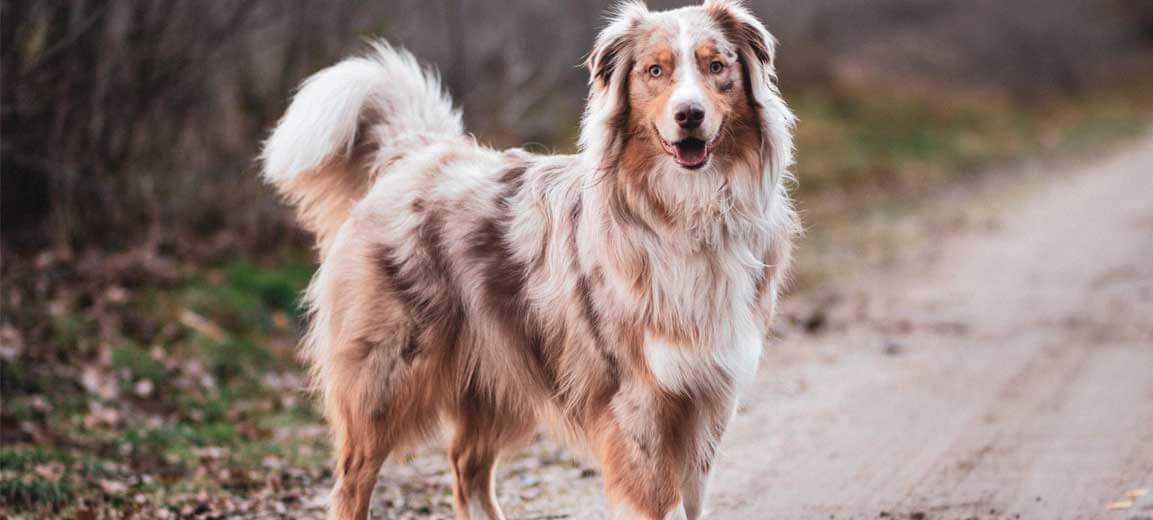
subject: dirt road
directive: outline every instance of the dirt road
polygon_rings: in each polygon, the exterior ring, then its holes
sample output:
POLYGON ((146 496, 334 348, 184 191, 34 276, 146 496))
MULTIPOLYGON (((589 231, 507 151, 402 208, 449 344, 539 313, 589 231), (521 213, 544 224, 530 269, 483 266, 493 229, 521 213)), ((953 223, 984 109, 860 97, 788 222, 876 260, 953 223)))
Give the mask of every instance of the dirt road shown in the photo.
POLYGON ((935 261, 885 274, 860 278, 865 281, 845 292, 830 314, 828 332, 810 336, 789 334, 772 347, 724 444, 712 500, 714 518, 1153 518, 1153 494, 1132 498, 1153 484, 1153 138, 1119 155, 1053 180, 999 214, 995 227, 938 242, 930 239, 912 246, 933 248, 935 261))

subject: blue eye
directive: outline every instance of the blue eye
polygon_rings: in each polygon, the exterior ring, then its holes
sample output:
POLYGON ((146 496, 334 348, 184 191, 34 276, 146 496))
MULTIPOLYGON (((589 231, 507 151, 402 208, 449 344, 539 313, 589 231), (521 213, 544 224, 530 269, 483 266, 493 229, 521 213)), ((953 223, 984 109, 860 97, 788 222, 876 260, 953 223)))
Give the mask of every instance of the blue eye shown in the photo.
POLYGON ((649 67, 648 71, 651 77, 656 78, 660 78, 663 73, 663 69, 658 65, 653 65, 649 67))
POLYGON ((712 74, 718 74, 722 72, 725 67, 723 63, 719 61, 714 61, 710 63, 709 69, 712 74))

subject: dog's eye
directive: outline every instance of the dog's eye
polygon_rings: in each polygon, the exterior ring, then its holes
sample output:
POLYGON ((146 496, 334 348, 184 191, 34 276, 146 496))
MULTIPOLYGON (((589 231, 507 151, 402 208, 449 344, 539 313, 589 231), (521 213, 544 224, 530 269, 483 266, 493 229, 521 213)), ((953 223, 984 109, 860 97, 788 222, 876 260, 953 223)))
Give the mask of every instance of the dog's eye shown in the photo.
POLYGON ((656 78, 660 78, 663 73, 663 69, 658 65, 653 65, 649 67, 648 71, 651 77, 656 78))
POLYGON ((724 64, 719 61, 714 61, 710 63, 709 68, 710 72, 714 74, 720 74, 724 69, 724 64))

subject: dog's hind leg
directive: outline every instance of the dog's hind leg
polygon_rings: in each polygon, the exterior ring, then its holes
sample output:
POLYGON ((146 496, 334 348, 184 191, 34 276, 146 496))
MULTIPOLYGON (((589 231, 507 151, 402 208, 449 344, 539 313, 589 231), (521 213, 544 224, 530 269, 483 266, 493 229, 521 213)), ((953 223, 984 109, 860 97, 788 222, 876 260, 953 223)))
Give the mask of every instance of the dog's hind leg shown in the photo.
MULTIPOLYGON (((336 453, 335 480, 329 517, 333 520, 362 520, 368 517, 370 499, 380 468, 388 456, 397 450, 403 450, 431 432, 435 424, 437 413, 425 385, 420 384, 422 372, 415 372, 399 359, 398 346, 389 341, 373 338, 368 341, 357 341, 351 347, 336 351, 330 359, 325 402, 326 414, 334 435, 336 453)), ((389 334, 385 330, 381 335, 399 338, 407 337, 403 332, 389 334)))
POLYGON ((503 515, 496 500, 494 486, 494 475, 499 449, 483 442, 463 441, 455 441, 449 452, 454 476, 454 484, 453 488, 457 518, 463 520, 504 520, 503 515))
POLYGON ((523 415, 496 405, 491 398, 476 392, 469 392, 459 400, 454 419, 455 431, 448 450, 454 476, 454 494, 456 515, 459 520, 503 520, 504 516, 496 500, 494 485, 494 473, 498 459, 504 450, 523 444, 529 439, 533 431, 530 420, 522 419, 523 415))
POLYGON ((380 418, 348 416, 336 417, 333 426, 336 432, 337 456, 335 471, 335 483, 332 493, 329 514, 330 520, 363 520, 368 518, 370 500, 379 470, 389 454, 391 446, 383 430, 380 418))

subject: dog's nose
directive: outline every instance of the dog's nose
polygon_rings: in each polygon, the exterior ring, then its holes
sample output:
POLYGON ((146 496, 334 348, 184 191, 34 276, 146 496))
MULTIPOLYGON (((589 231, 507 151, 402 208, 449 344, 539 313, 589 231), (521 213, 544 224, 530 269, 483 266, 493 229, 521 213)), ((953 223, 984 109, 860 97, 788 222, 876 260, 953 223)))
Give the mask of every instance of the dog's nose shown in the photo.
POLYGON ((698 128, 704 120, 705 114, 704 108, 700 105, 696 103, 686 103, 679 106, 674 114, 674 118, 676 122, 682 129, 691 130, 698 128))

